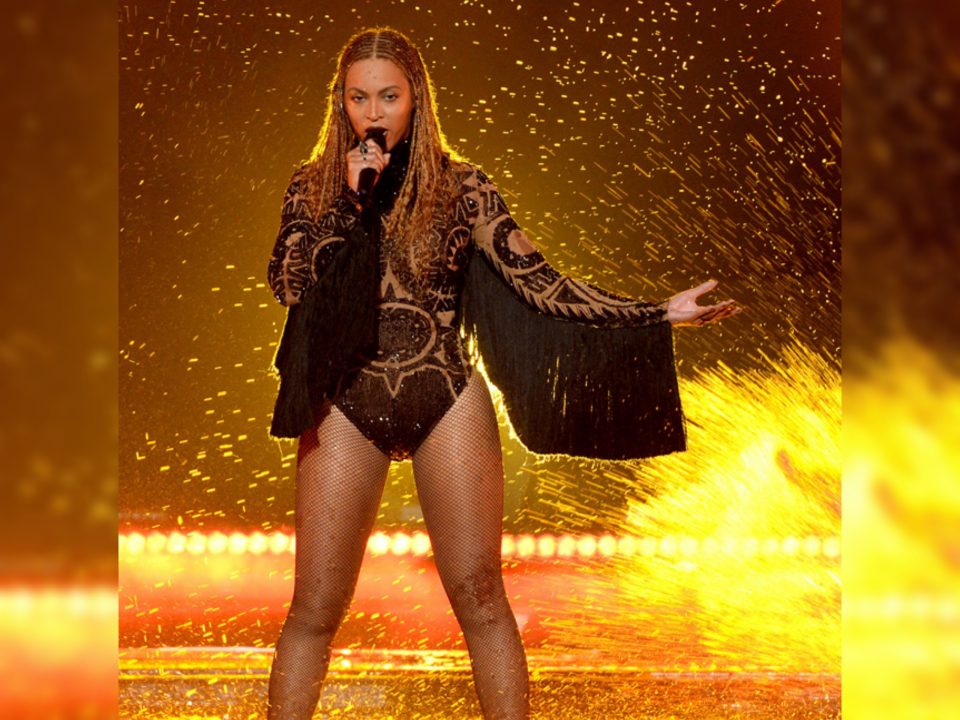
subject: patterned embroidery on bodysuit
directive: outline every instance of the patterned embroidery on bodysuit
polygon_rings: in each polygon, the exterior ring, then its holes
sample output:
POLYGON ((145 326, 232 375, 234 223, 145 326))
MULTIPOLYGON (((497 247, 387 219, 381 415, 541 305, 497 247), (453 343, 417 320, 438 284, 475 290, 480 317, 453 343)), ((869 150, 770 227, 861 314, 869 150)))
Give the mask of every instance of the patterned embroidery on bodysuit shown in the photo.
MULTIPOLYGON (((445 215, 441 213, 434 229, 435 260, 429 268, 427 290, 423 298, 414 292, 409 263, 396 268, 381 244, 378 344, 376 357, 358 357, 356 365, 342 377, 333 401, 372 442, 394 460, 409 458, 465 388, 473 370, 461 345, 458 310, 467 267, 474 252, 483 252, 522 301, 547 314, 596 325, 641 325, 662 321, 664 310, 650 303, 632 300, 566 277, 550 266, 514 222, 501 195, 480 170, 463 164, 452 171, 459 173, 461 190, 445 215)), ((284 219, 270 264, 270 285, 281 304, 296 303, 315 281, 357 220, 355 208, 344 198, 313 227, 301 199, 302 188, 295 175, 284 203, 284 219)))
POLYGON ((427 271, 429 280, 424 298, 415 294, 408 264, 396 269, 385 251, 381 253, 381 303, 378 308, 378 348, 376 358, 360 358, 354 371, 341 386, 342 390, 334 402, 369 439, 394 460, 409 458, 465 388, 472 370, 461 349, 456 313, 463 282, 462 265, 457 265, 458 256, 462 257, 463 230, 440 228, 433 233, 438 255, 427 271))
POLYGON ((280 228, 268 266, 267 279, 274 296, 281 304, 288 306, 300 303, 305 291, 316 282, 319 274, 328 265, 358 219, 358 212, 346 195, 339 197, 328 212, 315 221, 305 195, 304 167, 300 167, 293 175, 283 198, 280 228))

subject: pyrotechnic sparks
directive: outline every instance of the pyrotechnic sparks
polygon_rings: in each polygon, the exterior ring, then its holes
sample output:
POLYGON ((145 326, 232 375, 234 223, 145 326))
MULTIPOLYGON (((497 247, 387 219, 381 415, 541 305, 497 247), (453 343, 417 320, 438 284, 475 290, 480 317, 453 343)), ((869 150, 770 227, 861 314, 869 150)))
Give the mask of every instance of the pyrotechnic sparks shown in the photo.
POLYGON ((911 341, 903 340, 884 346, 861 379, 845 391, 844 528, 849 563, 845 566, 844 627, 845 689, 864 717, 880 716, 902 719, 953 716, 957 707, 956 678, 960 663, 960 521, 960 381, 941 358, 911 341))
MULTIPOLYGON (((559 269, 627 294, 657 301, 712 274, 722 282, 719 292, 749 307, 732 325, 715 332, 677 333, 680 364, 711 366, 720 357, 736 368, 759 368, 784 345, 797 342, 836 357, 839 337, 839 141, 837 24, 830 4, 761 3, 705 6, 701 3, 547 6, 482 1, 462 4, 450 18, 412 2, 269 11, 251 6, 232 10, 172 3, 156 11, 121 5, 123 265, 122 371, 122 518, 126 527, 143 528, 142 506, 161 529, 181 516, 187 529, 242 521, 257 524, 267 533, 290 521, 293 452, 271 445, 265 433, 276 385, 268 370, 282 320, 264 285, 265 260, 275 231, 278 196, 291 164, 312 146, 325 96, 323 72, 340 43, 361 24, 399 23, 422 46, 438 90, 438 105, 447 137, 499 183, 516 219, 559 269)), ((417 517, 408 473, 388 485, 380 522, 402 525, 417 517)))
POLYGON ((669 545, 670 553, 637 553, 588 570, 596 581, 589 596, 561 595, 569 603, 559 612, 542 608, 561 645, 636 657, 671 668, 760 668, 796 671, 839 672, 840 628, 840 581, 836 538, 833 554, 807 553, 800 538, 838 537, 840 514, 840 387, 838 370, 819 356, 797 347, 763 373, 739 374, 725 368, 683 385, 684 407, 697 422, 688 424, 689 451, 639 465, 637 469, 657 491, 645 502, 634 502, 622 532, 644 534, 669 545))

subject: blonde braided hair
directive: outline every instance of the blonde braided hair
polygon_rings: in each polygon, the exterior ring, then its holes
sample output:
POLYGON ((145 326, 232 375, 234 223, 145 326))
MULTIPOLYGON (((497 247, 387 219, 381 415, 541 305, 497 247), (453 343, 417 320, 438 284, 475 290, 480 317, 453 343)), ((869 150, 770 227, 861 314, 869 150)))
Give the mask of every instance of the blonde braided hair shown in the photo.
POLYGON ((432 228, 436 212, 444 210, 457 189, 450 164, 464 161, 449 145, 440 127, 433 100, 434 88, 419 51, 405 35, 389 27, 377 27, 361 31, 350 38, 340 53, 334 77, 330 84, 326 115, 316 143, 304 171, 307 182, 306 194, 309 205, 317 218, 327 210, 342 191, 347 177, 346 153, 356 144, 357 139, 343 105, 345 80, 349 68, 359 60, 375 58, 388 59, 397 65, 410 83, 414 103, 411 127, 410 157, 406 176, 392 210, 386 220, 386 236, 394 261, 409 262, 418 286, 427 280, 424 271, 436 249, 431 247, 432 228))

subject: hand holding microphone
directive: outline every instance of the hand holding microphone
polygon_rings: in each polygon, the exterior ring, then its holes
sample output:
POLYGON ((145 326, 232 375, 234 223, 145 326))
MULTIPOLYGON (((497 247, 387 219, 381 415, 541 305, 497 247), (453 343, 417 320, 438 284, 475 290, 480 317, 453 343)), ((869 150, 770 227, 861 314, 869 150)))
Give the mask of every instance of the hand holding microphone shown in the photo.
POLYGON ((352 189, 358 192, 362 204, 367 205, 372 190, 379 175, 389 163, 390 154, 386 152, 386 130, 382 128, 371 128, 366 133, 365 137, 356 148, 348 152, 347 156, 348 166, 348 183, 352 189))

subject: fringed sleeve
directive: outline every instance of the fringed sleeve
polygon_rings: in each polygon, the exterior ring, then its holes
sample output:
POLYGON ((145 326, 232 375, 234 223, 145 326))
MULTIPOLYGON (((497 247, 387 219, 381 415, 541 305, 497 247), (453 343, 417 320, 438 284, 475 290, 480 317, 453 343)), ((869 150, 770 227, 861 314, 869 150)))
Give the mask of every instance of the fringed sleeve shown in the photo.
POLYGON ((359 220, 359 214, 347 192, 336 199, 332 207, 315 222, 305 200, 303 175, 299 170, 294 176, 284 198, 280 230, 268 268, 269 284, 279 302, 289 307, 281 339, 273 363, 279 375, 280 385, 269 433, 275 437, 295 438, 315 424, 314 411, 328 394, 355 354, 376 343, 375 311, 378 282, 377 242, 370 240, 359 220))
POLYGON ((501 390, 510 420, 521 441, 533 452, 610 459, 642 458, 685 450, 686 444, 673 351, 672 332, 664 306, 623 297, 564 276, 551 267, 512 220, 502 198, 484 174, 477 169, 474 202, 478 210, 473 230, 475 251, 468 267, 462 310, 465 333, 473 338, 489 379, 501 390))

